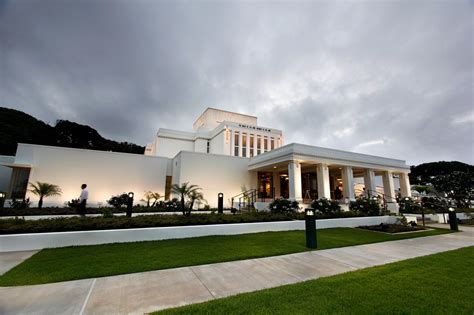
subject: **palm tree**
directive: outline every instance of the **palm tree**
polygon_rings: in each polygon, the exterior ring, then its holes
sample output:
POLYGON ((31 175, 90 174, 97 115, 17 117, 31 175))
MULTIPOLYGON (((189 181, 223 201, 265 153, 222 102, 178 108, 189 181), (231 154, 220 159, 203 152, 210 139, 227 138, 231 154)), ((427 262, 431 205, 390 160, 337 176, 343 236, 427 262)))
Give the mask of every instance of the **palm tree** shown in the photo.
POLYGON ((42 207, 44 198, 52 196, 56 196, 61 195, 62 192, 59 186, 47 183, 44 183, 37 181, 36 184, 31 183, 29 184, 32 189, 28 190, 35 195, 39 196, 38 207, 40 210, 42 207))
POLYGON ((163 197, 159 194, 160 193, 150 191, 146 191, 144 195, 144 199, 141 199, 141 201, 145 201, 147 203, 147 207, 154 207, 158 200, 163 197), (150 206, 150 203, 153 199, 153 202, 150 206))
POLYGON ((203 195, 202 193, 196 190, 194 191, 192 191, 188 196, 190 200, 190 206, 188 210, 188 214, 189 216, 193 208, 195 202, 200 202, 204 200, 203 195))
POLYGON ((196 185, 191 185, 187 182, 180 185, 176 184, 175 184, 171 187, 171 191, 175 194, 179 196, 181 200, 181 210, 183 213, 183 215, 186 215, 185 203, 185 199, 190 196, 193 192, 196 192, 201 189, 196 185))

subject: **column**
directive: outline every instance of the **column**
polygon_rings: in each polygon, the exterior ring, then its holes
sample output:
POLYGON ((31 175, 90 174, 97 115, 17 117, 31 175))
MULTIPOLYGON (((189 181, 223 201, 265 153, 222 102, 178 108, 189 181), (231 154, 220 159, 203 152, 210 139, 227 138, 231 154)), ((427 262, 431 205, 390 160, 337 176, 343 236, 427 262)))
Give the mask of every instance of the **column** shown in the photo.
POLYGON ((301 172, 301 166, 299 162, 295 161, 291 161, 288 165, 289 187, 289 199, 294 200, 301 201, 302 199, 302 195, 301 172))
POLYGON ((399 212, 398 203, 396 202, 395 195, 394 185, 392 173, 389 171, 384 171, 382 174, 385 198, 387 202, 387 208, 390 212, 394 213, 398 213, 399 212))
POLYGON ((399 178, 402 197, 411 197, 411 188, 408 174, 406 173, 400 173, 399 178))
POLYGON ((371 169, 366 169, 364 173, 364 183, 367 195, 368 196, 376 196, 377 194, 376 189, 375 178, 375 174, 373 170, 371 169))
POLYGON ((273 184, 275 196, 273 197, 278 198, 282 197, 281 196, 280 178, 280 173, 278 172, 273 172, 273 184))
POLYGON ((246 157, 248 157, 249 159, 250 155, 250 134, 248 133, 246 133, 246 157))
POLYGON ((242 143, 243 136, 242 132, 239 132, 239 141, 238 156, 241 157, 242 157, 242 145, 243 141, 242 143))
POLYGON ((230 155, 233 156, 234 156, 234 139, 235 135, 234 130, 231 130, 230 133, 230 155))
POLYGON ((330 199, 331 198, 330 193, 330 185, 329 170, 327 165, 325 164, 318 164, 317 167, 317 179, 318 197, 319 199, 324 198, 330 199))
POLYGON ((395 202, 395 196, 396 198, 395 192, 393 178, 392 173, 389 171, 384 171, 382 175, 384 190, 385 197, 387 200, 387 202, 395 202))
POLYGON ((343 191, 343 197, 348 199, 351 200, 355 200, 354 186, 353 177, 353 172, 352 168, 348 166, 344 166, 343 168, 342 166, 342 171, 343 191))

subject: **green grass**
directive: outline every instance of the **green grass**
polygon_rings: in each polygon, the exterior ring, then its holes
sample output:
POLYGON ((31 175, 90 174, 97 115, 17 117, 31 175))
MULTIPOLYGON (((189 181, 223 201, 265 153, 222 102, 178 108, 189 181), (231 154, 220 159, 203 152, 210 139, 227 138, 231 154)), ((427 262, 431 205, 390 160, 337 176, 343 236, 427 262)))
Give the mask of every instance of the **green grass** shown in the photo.
MULTIPOLYGON (((44 249, 0 277, 0 286, 11 286, 46 283, 124 274, 179 267, 287 254, 306 251, 304 231, 287 231, 283 232, 271 232, 226 236, 212 236, 195 238, 129 243, 121 243, 102 245, 69 247, 53 249, 44 249)), ((318 230, 318 249, 324 249, 362 244, 449 233, 449 230, 437 229, 407 234, 392 235, 360 229, 342 228, 318 230)))
POLYGON ((474 279, 472 275, 474 258, 474 246, 453 251, 417 258, 320 279, 236 296, 164 311, 158 314, 474 314, 474 279))

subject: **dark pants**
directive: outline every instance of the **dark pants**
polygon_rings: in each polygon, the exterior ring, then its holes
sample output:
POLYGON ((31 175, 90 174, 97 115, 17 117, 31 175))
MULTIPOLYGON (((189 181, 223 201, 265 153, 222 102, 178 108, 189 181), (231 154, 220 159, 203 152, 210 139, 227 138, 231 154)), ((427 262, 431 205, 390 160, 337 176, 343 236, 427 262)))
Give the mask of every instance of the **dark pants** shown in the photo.
POLYGON ((79 203, 78 207, 78 211, 81 216, 85 216, 86 212, 86 204, 87 200, 83 200, 79 203))

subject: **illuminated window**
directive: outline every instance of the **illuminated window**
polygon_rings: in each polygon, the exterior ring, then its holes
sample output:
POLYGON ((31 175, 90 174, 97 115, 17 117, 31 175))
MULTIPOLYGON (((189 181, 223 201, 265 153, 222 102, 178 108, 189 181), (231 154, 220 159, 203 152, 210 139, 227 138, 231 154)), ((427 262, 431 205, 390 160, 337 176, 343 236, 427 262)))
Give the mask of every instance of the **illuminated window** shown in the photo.
POLYGON ((249 146, 251 147, 249 147, 250 153, 250 157, 253 157, 254 155, 254 135, 252 134, 250 134, 250 142, 249 146))
POLYGON ((266 136, 264 139, 264 152, 268 151, 268 140, 266 136))
POLYGON ((234 156, 239 156, 239 132, 235 132, 234 139, 234 156))

